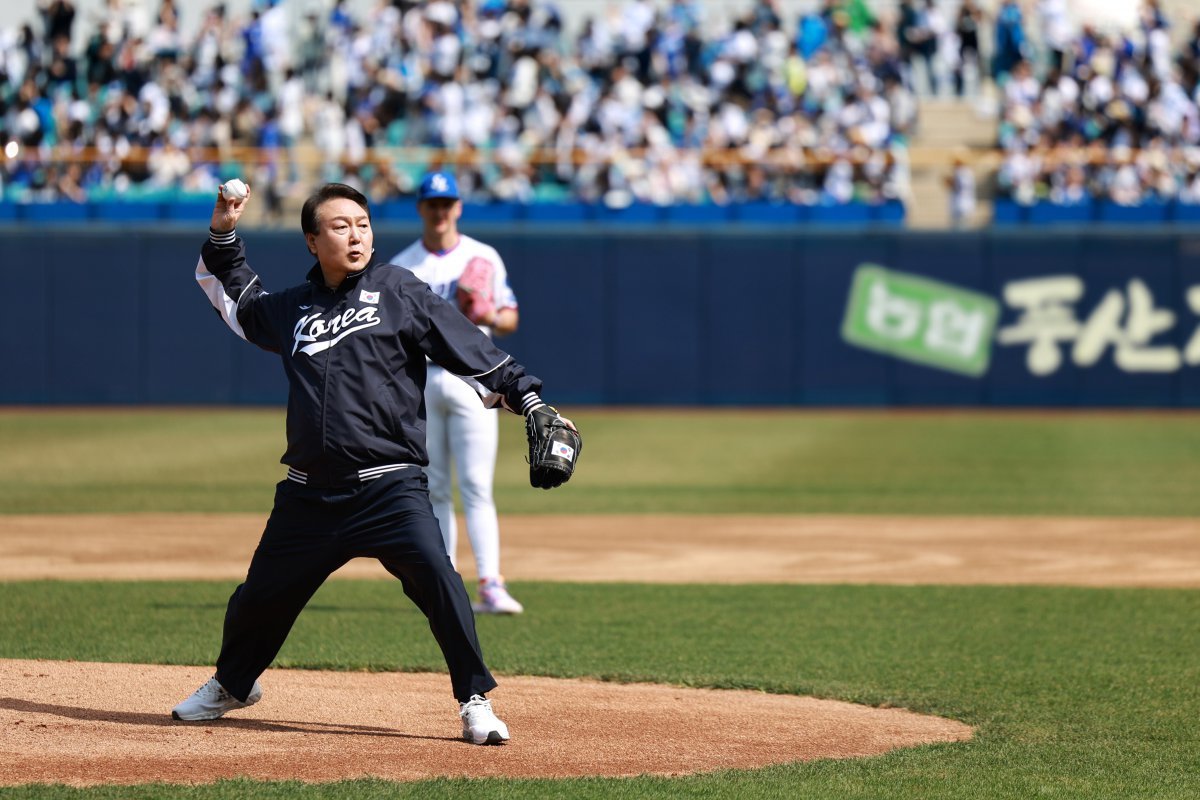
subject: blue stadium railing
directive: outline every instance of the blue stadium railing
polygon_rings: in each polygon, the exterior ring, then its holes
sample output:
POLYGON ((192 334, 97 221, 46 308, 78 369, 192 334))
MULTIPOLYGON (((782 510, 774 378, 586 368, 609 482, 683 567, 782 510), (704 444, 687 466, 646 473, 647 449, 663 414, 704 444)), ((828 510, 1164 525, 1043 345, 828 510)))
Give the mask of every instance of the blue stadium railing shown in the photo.
POLYGON ((1169 224, 1200 225, 1200 205, 1177 202, 1147 201, 1138 205, 1128 206, 1105 200, 1088 200, 1073 204, 1060 204, 1044 201, 1023 205, 1010 199, 996 199, 993 208, 993 224, 1007 226, 1017 225, 1040 226, 1075 225, 1090 223, 1142 225, 1169 224))
MULTIPOLYGON (((726 205, 681 205, 663 206, 637 202, 622 208, 580 203, 506 203, 466 204, 463 217, 474 222, 550 224, 561 223, 615 223, 623 225, 702 225, 714 223, 757 224, 875 225, 902 226, 905 219, 905 206, 899 201, 810 206, 759 201, 726 205)), ((211 215, 213 202, 209 199, 192 200, 73 203, 66 201, 31 203, 0 202, 0 223, 88 223, 207 221, 211 215)), ((380 201, 372 206, 375 219, 386 221, 416 221, 415 199, 380 201)))
MULTIPOLYGON (((510 203, 466 204, 463 218, 478 222, 528 222, 532 223, 587 222, 660 225, 673 223, 690 225, 720 222, 749 223, 788 223, 809 222, 819 224, 903 224, 905 213, 904 205, 896 200, 878 204, 856 203, 837 205, 802 205, 764 202, 760 201, 722 206, 713 204, 660 206, 647 203, 634 203, 619 209, 597 204, 569 203, 540 203, 524 204, 510 203)), ((410 220, 416 217, 415 200, 395 200, 374 205, 375 212, 382 220, 410 220)))

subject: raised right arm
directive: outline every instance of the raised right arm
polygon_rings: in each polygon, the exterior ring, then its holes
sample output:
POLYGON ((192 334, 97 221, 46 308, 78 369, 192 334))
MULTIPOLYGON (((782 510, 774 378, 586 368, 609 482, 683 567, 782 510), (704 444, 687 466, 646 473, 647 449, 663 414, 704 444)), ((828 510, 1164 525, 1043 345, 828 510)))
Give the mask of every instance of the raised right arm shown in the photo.
POLYGON ((214 308, 233 332, 243 339, 271 352, 279 352, 281 345, 277 328, 271 324, 267 299, 270 295, 262 286, 258 276, 246 263, 244 242, 236 233, 235 227, 249 197, 240 200, 226 199, 221 188, 215 206, 208 240, 203 245, 195 276, 214 308))

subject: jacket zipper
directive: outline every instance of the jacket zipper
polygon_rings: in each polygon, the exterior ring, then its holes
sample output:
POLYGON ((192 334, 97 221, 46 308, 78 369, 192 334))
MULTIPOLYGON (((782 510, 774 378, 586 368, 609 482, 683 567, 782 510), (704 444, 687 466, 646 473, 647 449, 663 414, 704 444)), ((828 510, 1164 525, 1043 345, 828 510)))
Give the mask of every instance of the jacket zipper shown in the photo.
MULTIPOLYGON (((321 429, 321 455, 327 454, 328 450, 327 418, 330 362, 333 356, 333 347, 324 350, 325 360, 322 370, 321 429)), ((325 333, 332 340, 333 333, 331 329, 325 333)), ((339 302, 333 307, 340 311, 341 303, 339 302)))

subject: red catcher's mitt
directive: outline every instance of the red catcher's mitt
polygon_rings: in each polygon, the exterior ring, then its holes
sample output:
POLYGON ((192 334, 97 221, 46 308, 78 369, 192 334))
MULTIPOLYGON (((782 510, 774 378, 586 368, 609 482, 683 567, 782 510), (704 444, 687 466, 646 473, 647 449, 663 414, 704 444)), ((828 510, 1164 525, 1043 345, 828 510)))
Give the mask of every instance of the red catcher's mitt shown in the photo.
POLYGON ((469 320, 476 324, 485 324, 492 320, 495 311, 493 291, 494 279, 494 265, 483 257, 473 257, 468 263, 458 281, 456 295, 458 307, 469 320))

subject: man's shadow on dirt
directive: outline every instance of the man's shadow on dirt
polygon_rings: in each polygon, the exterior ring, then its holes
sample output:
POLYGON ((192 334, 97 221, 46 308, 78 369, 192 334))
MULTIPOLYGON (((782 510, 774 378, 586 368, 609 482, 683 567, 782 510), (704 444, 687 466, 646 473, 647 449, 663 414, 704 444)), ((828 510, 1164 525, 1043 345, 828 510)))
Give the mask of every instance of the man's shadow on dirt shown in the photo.
POLYGON ((85 708, 44 703, 9 697, 0 697, 0 708, 24 713, 46 715, 87 722, 105 722, 129 725, 157 727, 199 727, 214 725, 223 728, 259 732, 300 733, 401 738, 464 742, 460 737, 415 735, 384 727, 302 721, 277 721, 229 718, 199 722, 185 722, 172 719, 168 713, 144 713, 85 708))

